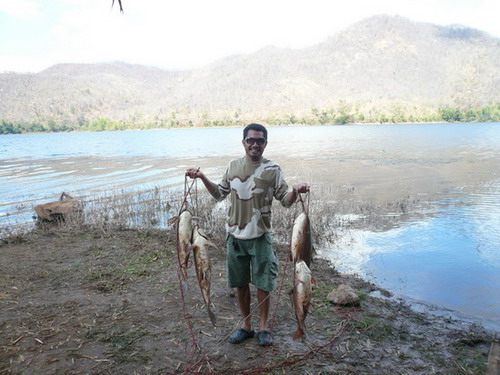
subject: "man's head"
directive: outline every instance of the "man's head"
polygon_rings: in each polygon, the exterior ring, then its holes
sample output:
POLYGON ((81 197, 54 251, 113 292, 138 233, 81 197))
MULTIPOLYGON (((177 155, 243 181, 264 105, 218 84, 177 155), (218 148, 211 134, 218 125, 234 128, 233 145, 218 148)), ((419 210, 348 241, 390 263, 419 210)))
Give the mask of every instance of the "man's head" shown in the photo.
POLYGON ((245 149, 246 157, 249 161, 259 161, 261 158, 267 144, 267 129, 263 126, 259 124, 250 124, 246 126, 243 132, 243 138, 242 143, 245 149))
POLYGON ((264 137, 267 141, 267 130, 263 125, 255 123, 251 123, 244 128, 243 133, 243 140, 247 138, 249 129, 250 130, 253 130, 263 132, 263 139, 264 137))

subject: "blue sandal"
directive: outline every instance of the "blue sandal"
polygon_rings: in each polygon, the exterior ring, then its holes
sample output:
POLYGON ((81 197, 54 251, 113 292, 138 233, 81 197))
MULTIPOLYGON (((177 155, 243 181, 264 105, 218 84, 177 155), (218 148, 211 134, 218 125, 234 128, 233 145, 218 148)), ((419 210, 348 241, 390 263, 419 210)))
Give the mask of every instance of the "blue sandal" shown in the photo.
POLYGON ((254 330, 252 330, 248 331, 242 328, 240 328, 229 337, 229 341, 233 344, 238 344, 246 340, 246 339, 254 337, 254 330))
POLYGON ((270 332, 266 330, 262 330, 258 332, 257 331, 258 345, 261 346, 268 346, 273 344, 273 341, 270 332))

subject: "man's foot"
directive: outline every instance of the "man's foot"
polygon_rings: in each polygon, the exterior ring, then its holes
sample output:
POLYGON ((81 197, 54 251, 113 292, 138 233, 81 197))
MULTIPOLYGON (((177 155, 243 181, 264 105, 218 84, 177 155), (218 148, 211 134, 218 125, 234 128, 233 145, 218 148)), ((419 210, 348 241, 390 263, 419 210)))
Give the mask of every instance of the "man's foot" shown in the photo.
POLYGON ((238 344, 246 340, 246 339, 254 337, 254 330, 252 330, 248 331, 242 328, 241 328, 236 331, 229 337, 229 341, 233 344, 238 344))
POLYGON ((273 344, 273 341, 270 332, 266 330, 262 330, 257 332, 258 344, 258 345, 263 346, 268 346, 273 344))

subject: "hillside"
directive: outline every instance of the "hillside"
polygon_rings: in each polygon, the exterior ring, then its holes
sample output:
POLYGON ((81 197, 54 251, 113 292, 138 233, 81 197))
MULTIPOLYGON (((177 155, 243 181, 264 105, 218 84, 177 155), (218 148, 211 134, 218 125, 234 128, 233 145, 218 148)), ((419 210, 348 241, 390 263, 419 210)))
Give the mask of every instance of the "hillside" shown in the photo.
POLYGON ((303 49, 284 49, 269 46, 251 54, 227 57, 201 69, 177 72, 123 63, 91 64, 60 64, 35 74, 0 73, 0 120, 16 123, 38 123, 45 127, 63 124, 71 128, 86 126, 100 119, 137 124, 151 123, 162 126, 191 122, 197 124, 217 121, 222 122, 276 119, 299 121, 304 119, 321 120, 321 116, 340 114, 359 120, 377 119, 382 115, 404 118, 431 116, 444 107, 467 109, 485 107, 500 103, 500 40, 480 31, 457 26, 444 27, 431 24, 413 22, 402 17, 381 15, 366 19, 332 36, 322 43, 303 49))

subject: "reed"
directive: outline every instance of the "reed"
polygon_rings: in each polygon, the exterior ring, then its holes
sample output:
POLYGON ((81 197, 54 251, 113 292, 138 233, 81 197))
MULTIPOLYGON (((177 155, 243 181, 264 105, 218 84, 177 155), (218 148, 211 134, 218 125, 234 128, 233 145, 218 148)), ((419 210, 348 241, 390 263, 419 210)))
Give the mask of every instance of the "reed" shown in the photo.
MULTIPOLYGON (((57 222, 58 226, 69 230, 89 226, 100 228, 105 234, 116 230, 137 229, 172 229, 168 223, 169 219, 178 214, 181 207, 189 209, 199 220, 199 224, 215 243, 223 244, 226 235, 225 224, 227 209, 227 201, 217 202, 203 189, 194 187, 186 198, 182 189, 165 186, 139 191, 112 190, 106 192, 89 194, 82 199, 83 209, 81 214, 66 216, 64 220, 57 222)), ((363 201, 352 196, 352 190, 344 187, 325 187, 318 184, 310 197, 305 197, 311 222, 315 246, 327 247, 353 229, 383 230, 408 217, 420 202, 409 197, 384 204, 377 204, 363 201)), ((288 209, 282 207, 279 202, 274 200, 272 222, 274 239, 277 244, 289 244, 294 218, 303 210, 299 203, 288 209)), ((17 228, 13 226, 0 228, 0 238, 16 239, 25 233, 34 226, 22 225, 17 228)))
POLYGON ((110 191, 86 197, 84 212, 84 224, 94 226, 100 228, 105 232, 116 230, 158 228, 163 228, 167 226, 168 219, 173 216, 173 202, 180 198, 180 193, 167 187, 154 187, 156 188, 140 191, 110 191))

